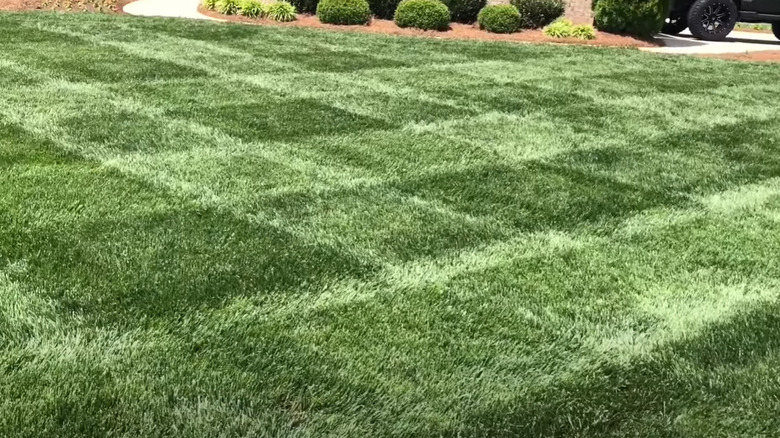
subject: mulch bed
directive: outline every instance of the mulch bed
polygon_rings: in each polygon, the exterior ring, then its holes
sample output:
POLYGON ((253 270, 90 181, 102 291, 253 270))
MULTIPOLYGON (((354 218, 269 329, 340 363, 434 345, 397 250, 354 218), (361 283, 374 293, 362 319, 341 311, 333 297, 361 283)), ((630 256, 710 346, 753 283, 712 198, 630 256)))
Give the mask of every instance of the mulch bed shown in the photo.
POLYGON ((318 28, 394 35, 421 36, 437 38, 524 42, 541 43, 554 43, 618 47, 652 47, 658 45, 651 41, 637 39, 629 36, 617 35, 599 31, 595 40, 585 40, 566 38, 549 38, 540 30, 527 30, 511 34, 494 34, 481 30, 475 25, 469 25, 457 23, 451 23, 450 30, 442 32, 434 31, 424 31, 416 29, 400 28, 391 20, 373 19, 369 25, 347 26, 322 24, 316 16, 299 14, 297 20, 289 23, 281 23, 266 19, 255 19, 233 15, 228 16, 200 7, 199 12, 211 17, 233 22, 253 24, 318 28))
POLYGON ((122 13, 122 8, 127 4, 135 0, 31 0, 0 0, 0 11, 32 11, 37 10, 71 12, 92 12, 115 13, 122 13))
MULTIPOLYGON (((628 36, 597 32, 596 40, 563 39, 546 37, 541 30, 527 30, 512 34, 493 34, 481 30, 475 25, 452 23, 449 31, 441 32, 399 28, 392 20, 375 19, 367 26, 339 26, 321 23, 315 15, 298 15, 298 20, 287 23, 281 23, 265 19, 253 19, 241 16, 227 16, 200 7, 199 11, 205 15, 227 21, 250 24, 316 28, 395 35, 419 36, 448 39, 468 39, 475 40, 570 44, 617 47, 648 47, 657 46, 657 42, 638 39, 628 36)), ((121 8, 135 0, 87 0, 83 1, 73 0, 0 0, 0 11, 58 10, 56 11, 123 13, 121 8), (102 3, 102 9, 95 6, 102 3)), ((780 50, 733 54, 699 55, 703 57, 754 62, 780 62, 780 50)))
POLYGON ((758 52, 742 53, 716 54, 706 55, 701 55, 702 57, 723 59, 753 62, 780 62, 780 51, 756 51, 758 52))

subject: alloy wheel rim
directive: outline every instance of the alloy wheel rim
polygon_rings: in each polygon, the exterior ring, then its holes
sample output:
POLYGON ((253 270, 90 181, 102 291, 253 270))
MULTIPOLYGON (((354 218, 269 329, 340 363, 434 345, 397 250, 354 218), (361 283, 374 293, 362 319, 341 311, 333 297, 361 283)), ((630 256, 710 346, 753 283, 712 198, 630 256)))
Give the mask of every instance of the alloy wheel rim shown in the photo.
POLYGON ((725 5, 719 3, 714 5, 709 5, 702 15, 702 25, 706 31, 713 33, 717 32, 726 25, 730 19, 730 13, 728 9, 725 5))

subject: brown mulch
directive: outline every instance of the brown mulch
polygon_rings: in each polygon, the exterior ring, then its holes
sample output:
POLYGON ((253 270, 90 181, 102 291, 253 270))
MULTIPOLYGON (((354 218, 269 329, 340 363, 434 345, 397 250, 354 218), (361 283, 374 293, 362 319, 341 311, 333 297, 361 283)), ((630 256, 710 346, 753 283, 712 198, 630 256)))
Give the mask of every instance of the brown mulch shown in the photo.
POLYGON ((0 0, 0 11, 27 11, 42 10, 46 11, 89 12, 122 13, 122 8, 127 4, 135 0, 30 0, 0 0), (96 7, 96 3, 103 7, 96 7))
POLYGON ((425 31, 407 28, 400 28, 391 20, 373 19, 369 25, 347 26, 322 24, 316 16, 299 14, 297 20, 289 23, 281 23, 266 19, 255 19, 233 15, 228 16, 200 7, 199 11, 208 16, 228 21, 251 24, 319 28, 337 30, 395 35, 420 36, 437 38, 524 42, 541 43, 554 43, 618 47, 651 47, 657 45, 651 41, 640 40, 632 37, 601 32, 597 32, 597 37, 593 40, 584 40, 568 38, 551 38, 543 34, 541 30, 528 30, 511 34, 494 34, 481 30, 475 25, 469 25, 457 23, 451 23, 450 30, 441 32, 435 31, 425 31))
POLYGON ((27 10, 40 9, 41 0, 0 0, 0 11, 16 11, 27 10))
POLYGON ((741 53, 720 54, 700 55, 701 57, 712 58, 753 62, 768 62, 773 63, 780 62, 780 51, 757 51, 759 52, 741 53))

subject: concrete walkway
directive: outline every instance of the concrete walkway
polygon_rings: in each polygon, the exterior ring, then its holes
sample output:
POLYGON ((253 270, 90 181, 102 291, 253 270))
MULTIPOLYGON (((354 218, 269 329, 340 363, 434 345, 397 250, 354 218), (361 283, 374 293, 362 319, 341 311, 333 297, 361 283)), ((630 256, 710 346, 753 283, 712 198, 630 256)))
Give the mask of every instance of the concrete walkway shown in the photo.
POLYGON ((198 12, 198 7, 201 3, 200 0, 138 0, 124 6, 123 11, 131 15, 144 16, 167 17, 171 17, 223 21, 209 17, 198 12))
POLYGON ((733 31, 724 42, 714 42, 695 40, 687 30, 677 36, 672 36, 661 34, 655 38, 663 42, 664 47, 642 48, 646 51, 669 54, 712 54, 745 53, 764 51, 780 51, 780 41, 770 33, 747 32, 733 31))

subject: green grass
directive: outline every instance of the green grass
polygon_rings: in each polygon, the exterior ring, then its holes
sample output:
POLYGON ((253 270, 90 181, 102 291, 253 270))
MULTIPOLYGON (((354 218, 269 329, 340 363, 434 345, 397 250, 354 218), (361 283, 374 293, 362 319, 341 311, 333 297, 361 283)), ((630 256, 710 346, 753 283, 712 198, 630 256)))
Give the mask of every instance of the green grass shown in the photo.
POLYGON ((0 395, 0 436, 17 437, 774 437, 780 429, 780 263, 780 116, 777 111, 777 66, 678 57, 666 58, 624 50, 466 42, 94 15, 0 14, 0 395))
POLYGON ((738 30, 753 30, 758 31, 771 32, 772 28, 771 24, 765 23, 745 23, 739 22, 741 23, 737 23, 736 28, 738 30))

